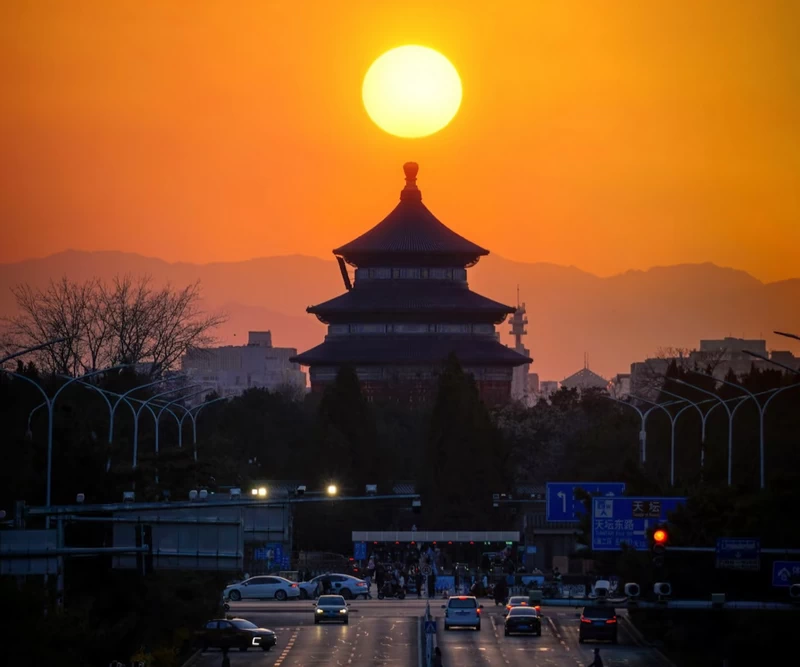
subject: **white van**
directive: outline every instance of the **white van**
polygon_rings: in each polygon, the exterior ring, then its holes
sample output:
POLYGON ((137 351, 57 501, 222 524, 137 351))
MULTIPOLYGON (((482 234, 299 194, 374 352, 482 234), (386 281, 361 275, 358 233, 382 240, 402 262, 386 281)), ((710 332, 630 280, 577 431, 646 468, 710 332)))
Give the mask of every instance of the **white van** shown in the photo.
POLYGON ((479 604, 477 598, 473 596, 453 596, 448 599, 448 603, 441 606, 445 610, 444 629, 449 630, 454 627, 469 627, 479 631, 481 627, 481 610, 484 606, 479 604))

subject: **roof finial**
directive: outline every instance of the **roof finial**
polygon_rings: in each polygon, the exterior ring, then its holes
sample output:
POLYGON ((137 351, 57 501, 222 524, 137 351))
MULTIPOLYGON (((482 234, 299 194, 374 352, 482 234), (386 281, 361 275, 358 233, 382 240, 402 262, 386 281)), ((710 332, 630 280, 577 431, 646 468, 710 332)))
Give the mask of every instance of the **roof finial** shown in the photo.
POLYGON ((416 184, 416 178, 419 167, 417 163, 413 162, 408 162, 403 165, 403 169, 406 177, 406 184, 401 193, 400 200, 421 200, 421 193, 416 184))

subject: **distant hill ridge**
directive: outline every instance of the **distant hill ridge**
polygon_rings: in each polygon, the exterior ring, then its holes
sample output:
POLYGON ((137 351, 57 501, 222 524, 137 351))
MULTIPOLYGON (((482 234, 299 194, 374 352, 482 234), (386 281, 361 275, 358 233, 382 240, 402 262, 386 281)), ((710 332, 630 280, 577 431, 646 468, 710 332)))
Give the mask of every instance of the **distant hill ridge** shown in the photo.
MULTIPOLYGON (((771 349, 790 349, 800 355, 800 347, 770 333, 774 330, 800 331, 800 278, 765 284, 743 271, 709 264, 683 264, 631 271, 608 277, 599 277, 574 267, 543 263, 514 262, 492 254, 482 260, 469 272, 471 288, 486 296, 514 306, 518 284, 521 301, 526 303, 529 322, 526 344, 535 360, 532 369, 543 379, 560 380, 582 367, 585 352, 593 370, 606 377, 629 371, 630 363, 655 354, 659 348, 676 347, 695 348, 701 338, 743 337, 766 338, 771 349)), ((345 291, 336 261, 301 255, 265 257, 242 261, 205 264, 173 263, 132 253, 113 251, 91 252, 69 250, 43 258, 0 264, 0 316, 14 313, 15 305, 9 288, 20 282, 43 288, 49 279, 64 276, 79 281, 95 277, 109 279, 116 274, 151 275, 154 282, 181 285, 201 280, 207 310, 225 309, 230 319, 217 334, 227 344, 242 344, 248 330, 271 329, 275 345, 305 349, 320 342, 326 328, 304 309, 345 291)), ((500 326, 503 341, 509 343, 508 324, 500 326)))

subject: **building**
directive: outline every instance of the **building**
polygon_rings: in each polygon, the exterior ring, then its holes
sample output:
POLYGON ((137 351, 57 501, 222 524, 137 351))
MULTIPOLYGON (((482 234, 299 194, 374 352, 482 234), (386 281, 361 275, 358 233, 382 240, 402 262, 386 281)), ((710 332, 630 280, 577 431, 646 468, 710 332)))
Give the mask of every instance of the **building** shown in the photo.
POLYGON ((609 389, 612 397, 619 399, 629 396, 631 392, 631 373, 616 374, 611 380, 609 389))
POLYGON ((311 391, 319 391, 334 380, 341 367, 350 366, 356 370, 366 396, 414 403, 428 401, 447 356, 455 354, 466 371, 474 376, 483 399, 492 404, 510 399, 513 369, 530 363, 531 359, 499 343, 496 327, 517 309, 474 293, 467 285, 467 270, 489 252, 446 227, 425 206, 416 183, 417 163, 404 164, 406 183, 397 206, 382 222, 352 241, 334 250, 347 292, 335 298, 307 309, 329 327, 323 343, 291 359, 310 368, 311 391), (347 264, 355 268, 355 281, 351 284, 347 264))
MULTIPOLYGON (((519 304, 519 290, 517 290, 517 307, 509 321, 511 334, 514 338, 514 350, 524 357, 530 357, 530 351, 525 348, 522 338, 528 333, 526 329, 528 322, 526 314, 526 307, 524 303, 519 304)), ((529 403, 533 392, 529 386, 530 372, 530 364, 524 364, 513 369, 511 391, 511 397, 516 400, 529 403)))
POLYGON ((539 384, 538 398, 542 400, 547 400, 555 393, 559 390, 559 382, 552 380, 542 380, 539 384))
POLYGON ((585 358, 584 365, 582 369, 562 380, 560 384, 562 388, 575 389, 579 391, 583 391, 587 389, 595 389, 608 390, 609 381, 598 374, 590 370, 588 366, 588 359, 585 358))
POLYGON ((778 363, 800 371, 800 358, 787 351, 768 351, 765 339, 742 339, 727 337, 722 339, 706 339, 700 341, 699 350, 681 350, 659 357, 631 363, 628 393, 645 398, 652 399, 657 396, 663 383, 663 379, 670 365, 674 362, 680 368, 705 372, 709 371, 718 379, 723 379, 731 370, 739 377, 746 375, 754 368, 761 370, 781 370, 778 363))
POLYGON ((184 372, 191 380, 208 383, 215 386, 216 391, 222 395, 241 393, 246 389, 256 387, 274 390, 288 388, 305 391, 306 385, 306 376, 298 364, 290 361, 297 353, 296 348, 282 348, 272 347, 271 331, 249 332, 248 344, 241 346, 227 346, 189 350, 182 359, 182 367, 184 372))

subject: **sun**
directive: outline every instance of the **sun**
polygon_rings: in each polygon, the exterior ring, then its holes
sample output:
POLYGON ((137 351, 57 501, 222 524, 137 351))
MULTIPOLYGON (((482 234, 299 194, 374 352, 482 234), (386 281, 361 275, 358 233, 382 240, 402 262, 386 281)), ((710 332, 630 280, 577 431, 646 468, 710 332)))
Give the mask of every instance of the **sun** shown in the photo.
POLYGON ((393 135, 406 138, 416 138, 430 135, 444 128, 458 112, 462 98, 462 87, 458 72, 446 57, 431 48, 414 45, 407 45, 392 49, 375 60, 365 75, 362 90, 362 97, 368 115, 381 129, 393 135))

